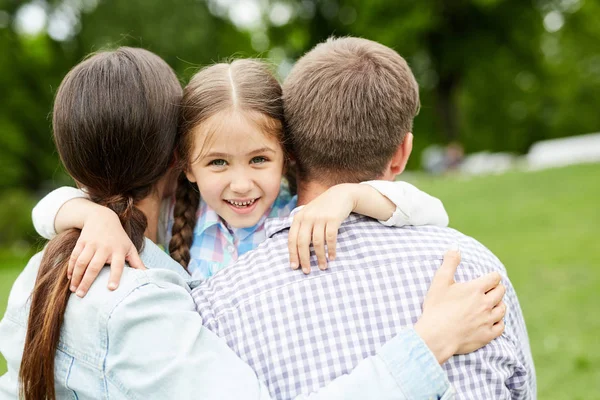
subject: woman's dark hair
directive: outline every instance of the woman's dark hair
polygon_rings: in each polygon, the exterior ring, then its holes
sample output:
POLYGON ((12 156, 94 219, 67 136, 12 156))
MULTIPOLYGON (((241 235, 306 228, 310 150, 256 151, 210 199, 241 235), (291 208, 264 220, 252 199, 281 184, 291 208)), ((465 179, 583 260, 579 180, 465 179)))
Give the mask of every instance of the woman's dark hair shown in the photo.
MULTIPOLYGON (((160 178, 164 176, 172 161, 177 135, 178 106, 182 95, 182 89, 174 72, 160 57, 146 50, 122 47, 116 50, 94 54, 73 68, 63 80, 56 95, 53 114, 53 133, 58 153, 67 171, 87 192, 91 200, 112 209, 119 217, 124 229, 138 250, 142 250, 147 222, 145 215, 136 207, 136 203, 151 194, 160 178)), ((20 372, 20 395, 26 399, 55 399, 54 371, 55 355, 65 312, 70 295, 69 282, 66 278, 68 260, 80 234, 79 230, 71 229, 52 239, 45 248, 31 300, 27 332, 20 372)))

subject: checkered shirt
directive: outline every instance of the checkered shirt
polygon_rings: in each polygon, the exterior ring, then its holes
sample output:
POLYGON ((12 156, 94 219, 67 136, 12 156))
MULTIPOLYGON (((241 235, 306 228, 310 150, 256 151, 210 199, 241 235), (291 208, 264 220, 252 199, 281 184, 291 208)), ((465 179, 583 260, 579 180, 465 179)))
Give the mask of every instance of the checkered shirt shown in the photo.
MULTIPOLYGON (((279 194, 273 205, 259 221, 256 225, 246 228, 232 228, 211 208, 201 199, 197 213, 197 218, 192 245, 190 249, 190 262, 187 269, 195 280, 203 280, 213 276, 217 272, 234 263, 240 256, 253 249, 266 240, 265 222, 268 218, 287 217, 295 207, 297 198, 291 196, 287 183, 283 180, 279 194)), ((168 214, 170 218, 167 223, 166 249, 171 237, 170 233, 173 225, 173 210, 175 202, 174 197, 170 202, 168 214)))
POLYGON ((453 357, 443 366, 456 390, 458 399, 536 399, 536 383, 534 367, 524 320, 515 291, 501 262, 486 248, 478 242, 450 228, 424 227, 390 228, 364 217, 353 214, 339 227, 337 256, 326 271, 313 270, 309 276, 290 269, 287 245, 287 234, 292 218, 270 220, 267 224, 267 234, 270 238, 255 250, 246 254, 235 264, 203 283, 192 292, 205 326, 223 338, 234 351, 255 370, 259 378, 267 384, 273 398, 287 399, 314 391, 341 375, 349 372, 365 357, 375 354, 381 346, 403 328, 414 324, 421 314, 421 307, 434 273, 440 266, 444 252, 456 242, 460 245, 462 260, 456 275, 457 281, 471 280, 491 271, 499 271, 507 290, 504 300, 507 305, 506 328, 502 336, 476 352, 453 357))

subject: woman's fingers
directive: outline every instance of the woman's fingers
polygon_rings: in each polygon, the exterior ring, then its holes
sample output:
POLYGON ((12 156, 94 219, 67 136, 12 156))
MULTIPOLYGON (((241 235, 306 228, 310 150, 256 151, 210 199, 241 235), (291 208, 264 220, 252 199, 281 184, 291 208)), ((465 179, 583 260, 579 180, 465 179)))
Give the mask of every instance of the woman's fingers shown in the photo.
POLYGON ((87 293, 92 284, 106 263, 107 259, 107 254, 103 251, 97 251, 89 264, 86 269, 83 277, 80 283, 77 288, 76 295, 80 297, 84 297, 87 293))
POLYGON ((70 285, 70 291, 75 292, 79 286, 85 272, 85 271, 93 257, 96 252, 96 249, 89 245, 84 248, 79 256, 75 262, 70 285))
POLYGON ((488 307, 492 308, 499 304, 502 300, 503 297, 506 292, 506 290, 505 286, 501 283, 489 291, 485 294, 486 303, 488 304, 488 307))
POLYGON ((312 242, 317 260, 318 267, 321 271, 327 269, 327 260, 325 248, 325 223, 316 223, 312 230, 312 242))
POLYGON ((479 286, 482 291, 486 293, 498 286, 501 281, 501 275, 497 272, 494 271, 480 277, 472 281, 473 284, 479 286))
POLYGON ((502 335, 503 331, 504 333, 505 325, 504 320, 500 320, 499 322, 495 324, 491 327, 491 331, 493 338, 494 339, 502 335))
POLYGON ((429 291, 431 292, 444 289, 448 287, 454 283, 454 276, 458 266, 461 261, 461 256, 459 251, 453 250, 448 250, 444 255, 443 261, 440 267, 436 272, 431 283, 429 291))
POLYGON ((502 302, 493 308, 490 315, 492 324, 495 324, 501 321, 504 317, 506 313, 507 308, 505 303, 503 302, 502 302))

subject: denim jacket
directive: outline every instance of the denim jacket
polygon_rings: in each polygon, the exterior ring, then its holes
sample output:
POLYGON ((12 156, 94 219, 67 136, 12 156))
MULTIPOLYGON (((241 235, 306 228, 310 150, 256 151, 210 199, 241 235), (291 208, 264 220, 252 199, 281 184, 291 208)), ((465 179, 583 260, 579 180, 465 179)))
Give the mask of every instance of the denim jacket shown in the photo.
MULTIPOLYGON (((112 292, 107 289, 109 268, 104 268, 84 299, 72 295, 68 303, 55 361, 55 385, 57 398, 86 399, 193 399, 270 399, 265 384, 259 382, 253 370, 246 364, 216 335, 204 327, 189 292, 192 283, 184 270, 147 238, 141 257, 148 270, 125 269, 118 289, 112 292)), ((323 399, 452 399, 454 391, 442 369, 424 343, 411 328, 401 332, 381 348, 377 355, 364 359, 350 374, 339 377, 323 389, 300 398, 323 399)), ((14 399, 18 397, 18 375, 24 344, 31 295, 42 256, 40 252, 32 258, 12 287, 6 313, 0 323, 0 351, 8 362, 8 372, 0 377, 0 399, 14 399)))

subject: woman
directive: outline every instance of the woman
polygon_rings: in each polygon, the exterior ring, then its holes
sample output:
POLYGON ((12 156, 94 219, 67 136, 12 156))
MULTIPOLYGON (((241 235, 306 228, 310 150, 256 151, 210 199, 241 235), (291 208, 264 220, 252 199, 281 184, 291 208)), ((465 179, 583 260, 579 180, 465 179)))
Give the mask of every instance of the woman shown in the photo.
MULTIPOLYGON (((114 210, 149 270, 125 269, 119 288, 113 292, 106 289, 109 271, 104 269, 84 300, 72 295, 65 277, 69 257, 79 236, 79 230, 68 230, 49 242, 43 252, 32 258, 12 289, 7 312, 0 325, 0 349, 8 362, 9 372, 0 378, 0 394, 28 399, 85 398, 151 398, 268 399, 268 392, 252 371, 218 337, 204 328, 189 293, 189 283, 184 270, 155 245, 160 202, 171 178, 169 172, 176 138, 177 105, 181 96, 181 88, 174 73, 163 60, 146 50, 123 48, 115 51, 96 54, 76 66, 61 83, 54 104, 53 125, 56 146, 66 170, 87 192, 92 201, 114 210)), ((414 329, 401 332, 383 347, 378 355, 363 360, 351 374, 339 378, 313 396, 320 398, 393 398, 441 396, 452 397, 452 390, 439 364, 461 347, 479 348, 500 334, 503 329, 480 328, 491 319, 501 321, 504 307, 493 307, 502 301, 503 289, 496 274, 465 284, 452 284, 453 269, 459 262, 445 262, 433 283, 422 317, 414 329), (453 338, 443 337, 444 327, 462 324, 464 329, 453 338), (489 306, 482 312, 481 302, 489 306)))

